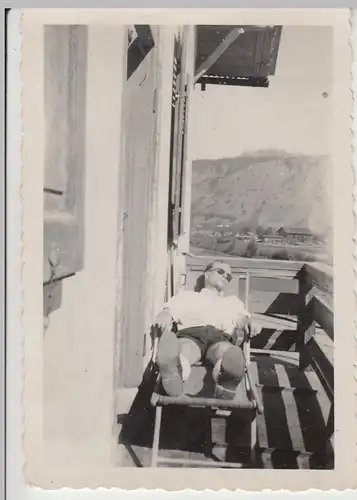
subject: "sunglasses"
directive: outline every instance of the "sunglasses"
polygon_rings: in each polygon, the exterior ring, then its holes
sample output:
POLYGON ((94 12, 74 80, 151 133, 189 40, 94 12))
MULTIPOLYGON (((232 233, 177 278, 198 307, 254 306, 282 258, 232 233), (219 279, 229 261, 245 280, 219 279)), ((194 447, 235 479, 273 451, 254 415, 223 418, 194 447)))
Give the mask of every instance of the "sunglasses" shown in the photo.
POLYGON ((213 268, 212 271, 215 271, 220 275, 226 278, 226 279, 229 283, 233 278, 231 274, 220 268, 213 268))

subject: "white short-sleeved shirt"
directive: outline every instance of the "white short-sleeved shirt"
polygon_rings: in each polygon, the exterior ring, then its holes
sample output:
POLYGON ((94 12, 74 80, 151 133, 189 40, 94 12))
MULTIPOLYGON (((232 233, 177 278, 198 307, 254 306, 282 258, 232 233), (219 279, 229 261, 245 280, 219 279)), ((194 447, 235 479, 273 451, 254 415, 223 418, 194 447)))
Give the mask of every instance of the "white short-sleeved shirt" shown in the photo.
POLYGON ((239 326, 239 320, 244 316, 251 316, 245 309, 243 304, 237 296, 219 296, 209 289, 204 288, 199 292, 185 290, 180 292, 174 296, 165 304, 164 308, 169 310, 175 322, 177 322, 179 330, 196 326, 205 326, 209 325, 221 330, 231 335, 236 327, 239 326))

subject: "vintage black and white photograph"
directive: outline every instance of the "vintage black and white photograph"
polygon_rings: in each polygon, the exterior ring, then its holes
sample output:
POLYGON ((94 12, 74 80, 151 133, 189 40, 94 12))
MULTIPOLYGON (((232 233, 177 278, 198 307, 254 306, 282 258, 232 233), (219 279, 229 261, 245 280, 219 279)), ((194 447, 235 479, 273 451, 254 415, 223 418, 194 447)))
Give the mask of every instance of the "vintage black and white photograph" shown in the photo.
MULTIPOLYGON (((340 202, 341 214, 336 215, 336 185, 349 186, 349 157, 338 164, 342 176, 336 177, 336 148, 348 144, 348 119, 339 128, 347 138, 336 142, 336 91, 349 73, 340 72, 341 81, 336 83, 336 28, 330 23, 283 22, 282 16, 268 16, 265 22, 235 18, 191 24, 108 24, 49 20, 40 25, 28 20, 27 67, 32 63, 32 81, 23 90, 28 123, 38 123, 38 144, 27 142, 30 160, 42 164, 42 184, 36 188, 42 211, 41 257, 36 259, 42 267, 41 300, 41 415, 35 425, 41 432, 41 457, 54 486, 77 485, 77 479, 58 470, 87 471, 88 481, 106 467, 120 479, 133 469, 195 469, 202 479, 220 469, 336 471, 336 434, 342 426, 335 423, 335 384, 336 339, 353 346, 353 320, 348 323, 353 290, 346 289, 346 323, 352 331, 336 331, 336 276, 342 259, 350 259, 348 243, 336 257, 336 233, 352 239, 351 210, 352 191, 344 193, 347 209, 340 202)), ((35 363, 34 347, 28 357, 35 363)), ((347 19, 340 13, 342 26, 347 19)))

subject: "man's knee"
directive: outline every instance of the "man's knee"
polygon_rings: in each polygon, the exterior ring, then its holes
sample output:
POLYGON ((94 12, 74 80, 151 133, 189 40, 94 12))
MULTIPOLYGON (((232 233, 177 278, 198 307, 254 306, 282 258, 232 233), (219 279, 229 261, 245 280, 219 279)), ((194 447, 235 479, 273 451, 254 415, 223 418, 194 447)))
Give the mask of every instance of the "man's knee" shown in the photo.
POLYGON ((157 361, 159 365, 165 364, 178 356, 179 352, 178 340, 176 334, 172 331, 165 331, 161 336, 158 343, 157 356, 157 361))
POLYGON ((214 364, 220 359, 222 359, 225 353, 232 345, 230 342, 225 341, 221 341, 214 344, 210 346, 207 352, 206 356, 209 361, 214 364))
POLYGON ((190 365, 192 365, 199 361, 201 358, 201 351, 199 347, 196 342, 190 339, 184 338, 179 338, 178 340, 179 344, 179 348, 180 354, 181 354, 189 361, 190 365))
POLYGON ((239 379, 243 377, 245 369, 245 362, 243 352, 241 348, 237 346, 233 346, 231 345, 224 353, 222 358, 221 371, 226 374, 234 377, 239 379))

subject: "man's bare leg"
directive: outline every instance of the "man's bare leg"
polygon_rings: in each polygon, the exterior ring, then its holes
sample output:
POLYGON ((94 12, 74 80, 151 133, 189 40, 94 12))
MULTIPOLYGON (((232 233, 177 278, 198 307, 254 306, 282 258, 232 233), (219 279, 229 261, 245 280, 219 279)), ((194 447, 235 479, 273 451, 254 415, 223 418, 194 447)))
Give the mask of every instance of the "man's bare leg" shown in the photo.
POLYGON ((188 379, 191 371, 191 367, 201 359, 201 351, 196 342, 188 338, 178 338, 179 346, 179 352, 182 369, 182 377, 185 382, 188 379))
POLYGON ((160 339, 158 346, 158 355, 157 359, 164 389, 167 394, 171 396, 179 396, 183 391, 183 382, 189 378, 191 368, 201 357, 201 351, 196 342, 188 338, 178 338, 174 332, 170 331, 164 331, 160 339))
POLYGON ((161 376, 162 384, 165 391, 168 395, 176 397, 181 395, 183 391, 183 382, 182 378, 179 354, 179 343, 176 334, 170 330, 163 331, 158 343, 157 360, 161 376))
POLYGON ((232 397, 234 395, 236 387, 244 375, 245 367, 244 355, 240 347, 233 345, 229 342, 222 341, 211 346, 207 351, 206 357, 213 365, 213 377, 218 387, 222 388, 222 393, 227 392, 228 397, 232 397))

